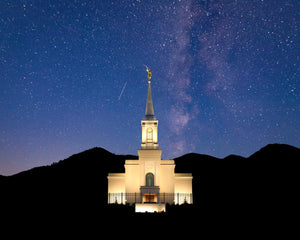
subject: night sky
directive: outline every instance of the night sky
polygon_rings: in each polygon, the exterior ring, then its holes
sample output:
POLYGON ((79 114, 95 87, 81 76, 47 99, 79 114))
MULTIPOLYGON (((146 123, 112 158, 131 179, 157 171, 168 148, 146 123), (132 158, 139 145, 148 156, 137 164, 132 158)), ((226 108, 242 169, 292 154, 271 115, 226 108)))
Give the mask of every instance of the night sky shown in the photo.
POLYGON ((299 50, 300 0, 225 0, 221 1, 189 0, 170 1, 166 0, 88 1, 52 1, 48 0, 30 1, 0 0, 0 175, 10 175, 36 166, 47 165, 66 158, 73 154, 98 146, 117 154, 137 154, 141 141, 141 122, 145 113, 147 90, 147 73, 144 64, 152 70, 152 93, 155 115, 159 122, 159 146, 163 151, 163 159, 174 158, 191 151, 223 158, 231 153, 247 157, 269 143, 284 143, 300 147, 300 113, 299 50))

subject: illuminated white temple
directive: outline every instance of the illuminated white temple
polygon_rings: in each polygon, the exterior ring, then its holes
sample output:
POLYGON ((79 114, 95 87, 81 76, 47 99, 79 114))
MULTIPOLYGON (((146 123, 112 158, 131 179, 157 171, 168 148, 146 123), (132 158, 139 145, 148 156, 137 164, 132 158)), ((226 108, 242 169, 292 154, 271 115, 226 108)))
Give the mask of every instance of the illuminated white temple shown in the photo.
POLYGON ((139 160, 125 160, 125 173, 109 173, 108 178, 108 203, 129 204, 135 204, 136 212, 158 212, 165 211, 165 203, 178 204, 187 203, 192 204, 192 174, 188 173, 175 173, 175 165, 174 160, 161 160, 161 154, 162 150, 158 149, 158 121, 154 114, 151 90, 151 73, 149 68, 147 68, 148 74, 148 91, 145 116, 141 122, 142 130, 142 140, 141 149, 138 150, 139 160))

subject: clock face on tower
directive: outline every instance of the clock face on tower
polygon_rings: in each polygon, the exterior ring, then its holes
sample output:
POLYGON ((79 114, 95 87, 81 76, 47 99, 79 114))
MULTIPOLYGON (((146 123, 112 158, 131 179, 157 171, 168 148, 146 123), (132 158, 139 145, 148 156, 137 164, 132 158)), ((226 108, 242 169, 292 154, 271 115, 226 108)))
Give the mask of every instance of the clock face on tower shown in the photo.
POLYGON ((147 127, 147 142, 150 143, 153 141, 153 130, 150 126, 148 129, 147 127))

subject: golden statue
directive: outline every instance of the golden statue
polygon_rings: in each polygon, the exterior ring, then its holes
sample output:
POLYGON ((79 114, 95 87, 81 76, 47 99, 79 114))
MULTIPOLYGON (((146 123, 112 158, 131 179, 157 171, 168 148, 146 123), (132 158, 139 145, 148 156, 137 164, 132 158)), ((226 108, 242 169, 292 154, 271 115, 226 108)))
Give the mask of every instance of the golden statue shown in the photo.
POLYGON ((151 83, 151 78, 152 74, 149 68, 145 65, 146 69, 146 70, 148 73, 148 83, 151 83))

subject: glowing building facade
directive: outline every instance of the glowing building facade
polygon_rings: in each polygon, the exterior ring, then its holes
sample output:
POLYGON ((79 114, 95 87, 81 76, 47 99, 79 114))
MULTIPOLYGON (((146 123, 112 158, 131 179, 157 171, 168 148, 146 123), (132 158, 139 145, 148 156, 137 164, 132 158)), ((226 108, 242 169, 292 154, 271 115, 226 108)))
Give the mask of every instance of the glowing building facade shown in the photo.
POLYGON ((174 160, 162 160, 161 157, 162 150, 158 149, 158 121, 154 114, 151 90, 151 72, 147 67, 148 75, 148 91, 145 116, 141 122, 142 130, 142 140, 141 149, 138 150, 139 160, 125 160, 125 173, 109 173, 108 178, 108 203, 131 204, 135 204, 137 212, 165 211, 165 203, 178 204, 187 203, 192 204, 193 200, 192 193, 192 174, 188 173, 175 173, 175 164, 174 160))

